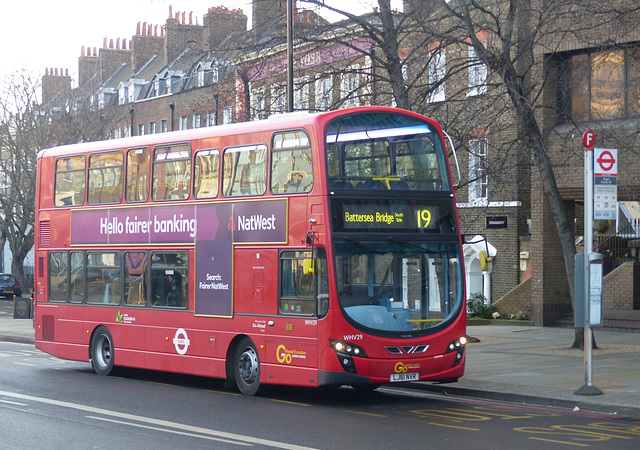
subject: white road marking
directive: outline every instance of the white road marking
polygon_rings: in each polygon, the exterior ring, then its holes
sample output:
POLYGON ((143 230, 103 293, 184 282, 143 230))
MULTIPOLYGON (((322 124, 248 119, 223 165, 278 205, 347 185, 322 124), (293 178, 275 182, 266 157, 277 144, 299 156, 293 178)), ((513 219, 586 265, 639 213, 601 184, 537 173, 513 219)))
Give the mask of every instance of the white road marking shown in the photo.
POLYGON ((88 413, 103 415, 131 421, 135 421, 167 428, 167 427, 179 430, 183 432, 191 432, 209 436, 228 439, 255 444, 290 450, 313 450, 313 448, 264 439, 227 432, 208 429, 159 419, 155 419, 142 416, 69 402, 4 391, 0 391, 0 396, 47 404, 82 411, 88 413))

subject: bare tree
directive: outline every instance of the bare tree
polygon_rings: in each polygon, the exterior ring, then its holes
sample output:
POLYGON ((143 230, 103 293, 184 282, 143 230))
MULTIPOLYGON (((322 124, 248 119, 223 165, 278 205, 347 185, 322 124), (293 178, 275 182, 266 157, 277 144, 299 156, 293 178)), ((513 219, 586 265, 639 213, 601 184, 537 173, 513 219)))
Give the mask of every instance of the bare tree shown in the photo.
POLYGON ((12 74, 4 85, 4 90, 0 98, 0 145, 1 153, 0 162, 3 195, 0 196, 0 223, 2 227, 2 244, 8 241, 12 256, 11 272, 15 275, 22 286, 26 287, 24 268, 24 261, 34 242, 34 231, 33 224, 35 208, 36 166, 37 152, 50 137, 49 130, 39 124, 46 123, 46 118, 41 116, 37 106, 40 86, 38 81, 25 70, 21 70, 12 74))
MULTIPOLYGON (((381 52, 371 57, 375 83, 388 85, 398 106, 435 116, 461 143, 468 137, 469 129, 491 128, 491 133, 510 137, 502 140, 496 153, 501 155, 479 175, 489 173, 499 183, 501 173, 512 176, 515 166, 526 176, 530 157, 538 172, 542 190, 550 209, 560 239, 570 294, 573 302, 574 256, 576 252, 572 217, 568 215, 556 179, 556 172, 566 161, 551 154, 547 144, 548 135, 543 124, 544 119, 559 114, 556 103, 543 102, 544 90, 553 79, 543 55, 555 53, 565 39, 570 38, 595 45, 608 27, 632 29, 631 24, 637 19, 639 7, 633 2, 618 1, 607 3, 589 0, 423 0, 419 1, 405 0, 405 13, 401 15, 392 13, 389 0, 380 0, 374 14, 358 16, 327 6, 320 0, 306 0, 305 2, 340 13, 358 26, 358 32, 368 37, 381 52), (483 95, 471 99, 467 85, 459 81, 474 65, 486 67, 483 95), (446 72, 435 80, 428 67, 441 49, 446 49, 446 72), (446 101, 433 102, 433 92, 446 83, 446 101), (471 54, 475 54, 475 63, 469 59, 471 54)), ((581 329, 576 329, 574 346, 582 346, 583 334, 581 329)))

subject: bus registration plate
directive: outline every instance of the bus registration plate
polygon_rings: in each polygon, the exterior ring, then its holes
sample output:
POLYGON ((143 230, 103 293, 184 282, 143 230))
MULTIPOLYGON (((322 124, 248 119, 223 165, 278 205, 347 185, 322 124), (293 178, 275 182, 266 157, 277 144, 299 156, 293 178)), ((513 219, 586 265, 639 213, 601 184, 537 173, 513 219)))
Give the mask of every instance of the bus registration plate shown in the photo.
POLYGON ((393 382, 419 381, 419 375, 418 371, 413 373, 394 373, 390 375, 390 381, 393 382))

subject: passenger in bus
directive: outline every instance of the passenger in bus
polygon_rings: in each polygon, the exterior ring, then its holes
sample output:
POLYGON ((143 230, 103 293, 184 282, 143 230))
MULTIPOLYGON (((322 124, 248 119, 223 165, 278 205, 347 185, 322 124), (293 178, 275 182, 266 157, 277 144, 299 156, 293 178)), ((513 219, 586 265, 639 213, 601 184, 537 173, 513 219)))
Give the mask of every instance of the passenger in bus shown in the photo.
POLYGON ((285 184, 285 192, 289 193, 292 192, 305 192, 308 185, 304 186, 302 184, 305 177, 306 173, 302 171, 293 171, 289 173, 287 182, 285 184))

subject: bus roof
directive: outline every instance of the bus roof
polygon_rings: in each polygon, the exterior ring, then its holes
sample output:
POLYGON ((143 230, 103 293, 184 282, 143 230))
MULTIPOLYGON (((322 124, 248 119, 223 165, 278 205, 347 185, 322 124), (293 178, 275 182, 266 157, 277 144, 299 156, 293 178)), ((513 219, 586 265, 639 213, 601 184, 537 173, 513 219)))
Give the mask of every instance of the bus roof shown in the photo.
MULTIPOLYGON (((388 112, 406 114, 416 117, 424 117, 412 112, 396 108, 377 106, 362 106, 325 112, 311 113, 299 112, 278 114, 262 120, 198 128, 114 139, 65 145, 41 150, 38 154, 38 158, 51 157, 107 150, 159 145, 170 143, 255 133, 301 128, 307 126, 324 124, 336 117, 349 114, 365 112, 388 112)), ((439 129, 435 121, 427 119, 439 129)))

